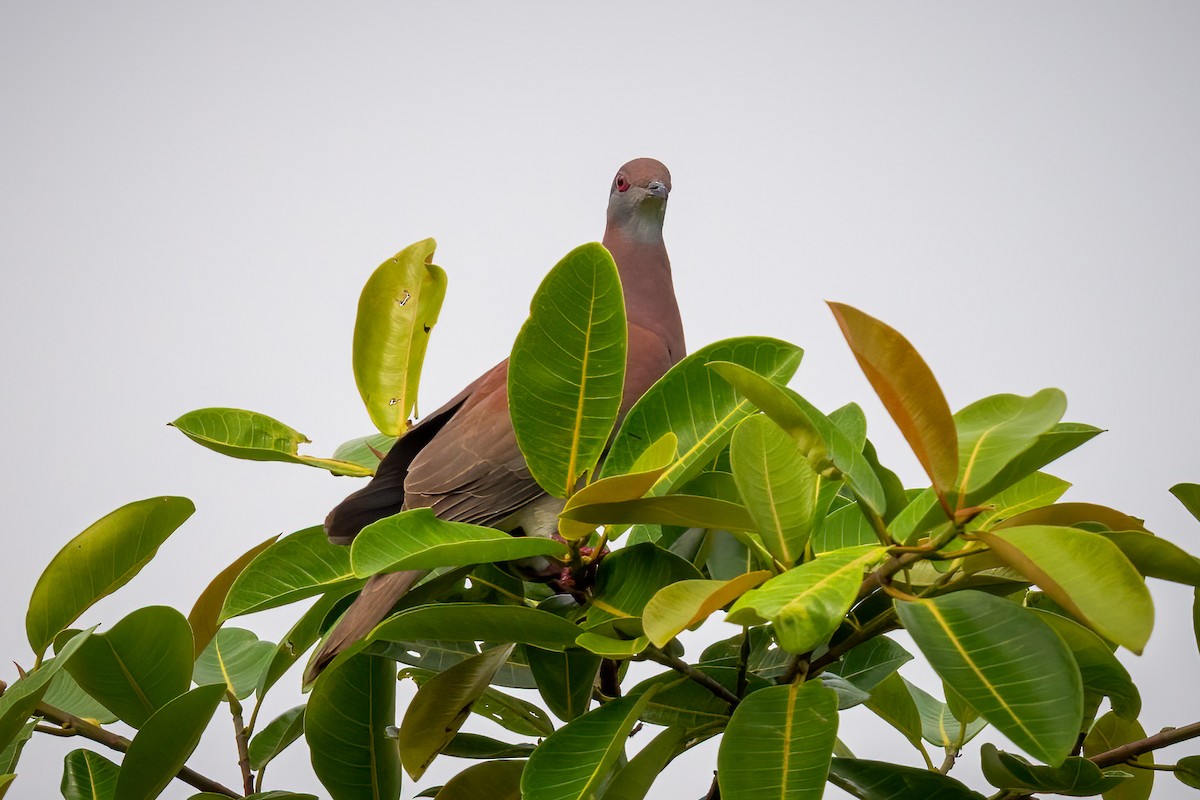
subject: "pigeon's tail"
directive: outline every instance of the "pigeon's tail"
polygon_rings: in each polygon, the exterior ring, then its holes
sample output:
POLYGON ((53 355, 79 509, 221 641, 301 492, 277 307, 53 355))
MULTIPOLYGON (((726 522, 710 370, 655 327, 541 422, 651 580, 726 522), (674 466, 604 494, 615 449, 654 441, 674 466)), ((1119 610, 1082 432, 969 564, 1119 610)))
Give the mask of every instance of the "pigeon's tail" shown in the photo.
POLYGON ((426 575, 428 571, 416 570, 375 575, 368 580, 362 591, 328 635, 319 651, 310 662, 304 681, 306 685, 312 683, 337 655, 351 645, 365 637, 378 623, 386 617, 401 597, 426 575))

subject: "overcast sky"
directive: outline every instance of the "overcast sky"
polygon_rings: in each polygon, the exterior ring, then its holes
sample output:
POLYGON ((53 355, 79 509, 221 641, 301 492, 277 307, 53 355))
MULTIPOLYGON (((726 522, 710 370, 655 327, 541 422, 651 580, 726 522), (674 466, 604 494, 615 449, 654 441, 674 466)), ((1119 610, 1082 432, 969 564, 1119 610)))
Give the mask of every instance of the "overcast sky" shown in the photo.
MULTIPOLYGON (((7 542, 0 568, 6 622, 0 628, 0 679, 32 661, 23 633, 23 612, 38 573, 63 544, 97 518, 130 501, 167 493, 192 497, 199 510, 130 586, 88 611, 82 623, 110 625, 135 607, 160 602, 187 611, 210 577, 253 543, 314 524, 357 483, 300 466, 232 461, 195 445, 164 424, 191 409, 224 404, 268 413, 311 436, 317 456, 372 430, 350 375, 350 345, 357 295, 373 267, 407 244, 432 235, 451 285, 429 352, 420 404, 432 409, 507 352, 542 275, 574 245, 601 238, 608 184, 620 163, 643 154, 664 160, 675 177, 665 231, 690 346, 748 333, 781 337, 807 350, 793 387, 827 410, 854 399, 865 407, 880 455, 913 486, 924 478, 854 362, 823 300, 846 301, 896 326, 923 352, 955 409, 988 394, 1062 387, 1071 402, 1068 417, 1109 431, 1050 470, 1075 484, 1067 499, 1104 503, 1145 518, 1150 529, 1197 552, 1200 528, 1166 492, 1174 482, 1199 481, 1196 274, 1200 261, 1200 6, 1190 2, 756 4, 608 3, 591 12, 574 4, 22 3, 0 5, 0 328, 5 376, 1 426, 7 542)), ((1159 622, 1144 658, 1124 659, 1144 690, 1147 730, 1200 720, 1189 591, 1155 583, 1159 622)), ((41 737, 28 748, 10 798, 52 797, 71 741, 41 737)), ((843 716, 841 736, 857 754, 917 763, 914 750, 860 709, 843 716)), ((714 750, 703 749, 676 765, 653 798, 699 797, 707 789, 714 750)), ((198 765, 233 786, 238 781, 227 722, 217 720, 198 765)), ((279 788, 319 790, 300 747, 274 773, 279 788)), ((252 621, 260 636, 279 636, 293 611, 252 621)), ((415 786, 435 785, 465 764, 446 761, 415 786)), ((1168 776, 1160 779, 1155 799, 1186 796, 1168 776)), ((276 713, 296 701, 281 688, 267 709, 276 713)), ((936 692, 927 672, 906 668, 905 674, 936 692)), ((178 782, 164 797, 190 795, 178 782)))

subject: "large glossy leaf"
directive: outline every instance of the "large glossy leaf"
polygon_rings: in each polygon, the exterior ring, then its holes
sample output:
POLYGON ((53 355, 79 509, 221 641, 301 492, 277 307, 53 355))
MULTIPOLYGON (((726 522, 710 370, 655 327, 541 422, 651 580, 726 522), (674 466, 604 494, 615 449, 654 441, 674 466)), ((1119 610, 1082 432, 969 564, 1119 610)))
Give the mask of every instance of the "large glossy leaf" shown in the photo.
POLYGON ((78 634, 62 648, 54 659, 43 664, 10 685, 0 697, 0 750, 8 747, 20 734, 24 726, 45 694, 51 682, 63 667, 68 665, 91 635, 93 628, 78 634))
MULTIPOLYGON (((515 733, 531 736, 546 736, 553 732, 554 726, 546 712, 534 704, 489 687, 484 689, 483 693, 470 708, 471 712, 486 718, 515 733)), ((426 669, 411 667, 399 671, 398 679, 411 679, 419 686, 423 686, 437 675, 441 673, 426 669)), ((531 648, 529 652, 552 656, 561 655, 531 648)), ((502 661, 497 671, 509 668, 510 661, 502 661)), ((473 655, 455 663, 460 664, 477 656, 473 655)), ((448 671, 456 665, 451 665, 444 671, 448 671)))
POLYGON ((959 472, 959 458, 956 428, 945 398, 929 367, 904 336, 884 323, 850 306, 830 302, 830 306, 859 364, 872 386, 913 450, 939 495, 945 496, 953 489, 959 472))
POLYGON ((568 548, 562 542, 536 537, 514 537, 496 529, 438 519, 430 508, 418 508, 387 517, 365 527, 355 538, 351 547, 351 565, 357 577, 364 578, 383 572, 500 562, 535 556, 567 556, 568 548))
POLYGON ((603 794, 603 800, 644 800, 652 785, 666 766, 678 753, 687 739, 687 731, 678 727, 670 727, 660 733, 644 747, 616 774, 603 794))
POLYGON ((191 684, 194 647, 191 631, 184 616, 172 607, 150 606, 132 612, 114 625, 110 631, 92 635, 66 667, 80 687, 121 719, 134 727, 141 727, 153 713, 187 691, 191 684))
POLYGON ((971 790, 957 780, 936 772, 883 762, 833 757, 830 768, 829 782, 841 789, 862 800, 984 800, 983 796, 971 790))
POLYGON ((115 792, 119 769, 118 765, 94 751, 83 749, 78 749, 68 753, 64 760, 63 774, 60 786, 64 800, 111 800, 115 792))
POLYGON ((741 575, 728 581, 706 580, 683 580, 665 586, 656 593, 646 605, 643 615, 645 633, 654 645, 661 647, 682 631, 708 618, 711 614, 732 602, 767 579, 771 573, 767 571, 757 571, 741 575))
POLYGON ((826 672, 839 676, 865 691, 870 691, 883 680, 913 658, 902 646, 886 636, 877 636, 855 647, 838 662, 828 668, 826 672))
MULTIPOLYGON (((1146 738, 1146 732, 1136 719, 1124 719, 1113 713, 1108 713, 1097 720, 1088 733, 1083 744, 1083 755, 1090 758, 1134 741, 1139 741, 1146 738)), ((1104 800, 1148 800, 1151 796, 1155 774, 1152 769, 1123 766, 1124 770, 1132 774, 1130 778, 1103 793, 1104 800)), ((1152 751, 1138 756, 1133 760, 1144 767, 1151 767, 1155 764, 1152 751)))
POLYGON ((827 639, 841 623, 857 595, 864 573, 887 555, 883 547, 867 546, 833 552, 796 567, 745 593, 732 607, 726 617, 726 621, 743 625, 752 625, 767 621, 773 622, 780 646, 793 653, 804 653, 827 639))
POLYGON ((155 554, 158 548, 196 509, 191 501, 181 497, 156 497, 123 506, 94 523, 68 543, 56 554, 37 581, 30 602, 26 618, 26 631, 30 645, 40 657, 58 632, 69 625, 94 603, 123 586, 136 575, 155 554))
POLYGON ((645 543, 623 548, 606 557, 601 563, 596 578, 595 594, 588 610, 588 623, 590 627, 607 620, 641 617, 650 599, 663 587, 682 580, 698 579, 701 575, 690 562, 651 543, 645 543))
POLYGON ((114 800, 149 800, 156 797, 171 781, 194 751, 204 731, 225 693, 224 685, 214 684, 199 687, 177 697, 155 712, 145 723, 132 741, 123 759, 113 796, 114 800))
POLYGON ((520 784, 522 773, 526 766, 525 761, 491 761, 469 767, 450 779, 435 796, 435 800, 479 800, 484 797, 490 800, 522 800, 520 784))
POLYGON ((860 446, 829 418, 797 393, 737 364, 716 362, 709 366, 790 435, 814 469, 825 473, 830 462, 843 474, 854 492, 878 513, 882 513, 886 505, 886 498, 881 484, 860 446))
POLYGON ((989 742, 981 747, 981 764, 985 778, 996 787, 1013 790, 1047 791, 1070 796, 1092 796, 1119 786, 1130 774, 1118 771, 1103 772, 1089 760, 1079 757, 1069 757, 1061 765, 1051 766, 1034 765, 1018 755, 1002 752, 989 742))
POLYGON ((453 666, 423 684, 409 705, 400 726, 398 745, 401 762, 406 772, 415 780, 420 778, 433 760, 452 739, 469 715, 473 704, 482 697, 494 676, 507 659, 513 648, 511 644, 484 651, 453 666))
POLYGON ((1011 602, 976 591, 960 591, 936 599, 895 603, 901 621, 939 676, 1002 733, 1031 755, 1053 765, 1062 762, 1074 745, 1082 718, 1083 686, 1074 658, 1059 636, 1030 611, 1011 602))
POLYGON ((624 752, 625 740, 654 692, 648 692, 638 697, 627 697, 612 701, 572 721, 547 738, 529 759, 521 780, 521 800, 587 800, 595 796, 603 780, 624 752))
POLYGON ((815 553, 820 554, 844 548, 879 543, 879 538, 874 528, 864 515, 858 504, 848 504, 828 514, 820 528, 811 539, 812 548, 815 553))
POLYGON ((836 737, 838 722, 836 693, 816 680, 804 684, 772 687, 750 694, 736 709, 727 727, 719 750, 717 766, 721 797, 725 800, 758 800, 769 797, 785 800, 816 800, 822 796, 836 737))
POLYGON ((333 800, 394 800, 399 797, 401 782, 400 761, 395 742, 387 737, 387 727, 394 725, 396 683, 391 664, 387 660, 360 655, 328 668, 314 686, 305 714, 305 737, 309 746, 314 771, 333 800))
POLYGON ((321 526, 314 526, 286 536, 255 557, 236 578, 228 593, 220 616, 221 620, 290 603, 308 597, 360 585, 363 581, 355 577, 352 569, 350 548, 330 543, 321 526))
POLYGON ((188 622, 192 630, 196 657, 200 655, 221 626, 220 613, 230 588, 237 577, 254 558, 277 540, 279 536, 273 536, 244 553, 216 576, 205 589, 197 600, 188 616, 188 622))
POLYGON ((967 507, 990 497, 1004 488, 995 481, 1008 464, 1035 444, 1040 437, 1058 424, 1066 410, 1066 397, 1059 389, 1045 389, 1028 398, 1010 394, 993 395, 972 403, 954 415, 959 445, 958 506, 967 507))
MULTIPOLYGON (((58 709, 78 717, 95 721, 102 726, 117 721, 118 717, 83 690, 66 669, 58 671, 42 699, 46 703, 58 709)), ((59 651, 80 631, 72 629, 65 629, 56 637, 55 650, 59 651)))
POLYGON ((676 433, 680 455, 650 490, 651 495, 666 494, 698 473, 727 445, 736 425, 754 411, 754 406, 705 365, 711 361, 725 361, 739 364, 773 381, 784 383, 794 374, 802 356, 801 349, 782 341, 763 337, 746 337, 715 342, 689 355, 669 370, 629 411, 614 439, 599 475, 605 477, 627 472, 644 450, 669 432, 676 433))
POLYGON ((169 424, 198 444, 227 456, 246 460, 297 463, 328 470, 335 475, 364 476, 372 474, 370 470, 354 463, 332 459, 299 455, 299 445, 311 442, 306 436, 276 419, 260 413, 235 408, 211 407, 188 412, 169 424))
POLYGON ((229 627, 221 629, 196 662, 193 673, 193 679, 196 684, 224 683, 239 700, 247 697, 254 691, 276 651, 276 645, 268 641, 260 641, 253 632, 245 629, 229 627))
POLYGON ((1114 711, 1125 719, 1136 720, 1141 708, 1141 696, 1128 672, 1101 638, 1080 624, 1060 615, 1036 609, 1031 609, 1039 618, 1053 629, 1067 645, 1075 659, 1080 671, 1085 694, 1084 719, 1088 720, 1094 715, 1102 697, 1109 697, 1114 711))
POLYGON ((526 655, 540 695, 552 712, 560 719, 568 722, 587 712, 592 698, 597 673, 601 663, 601 657, 585 650, 572 648, 559 652, 546 651, 535 648, 526 648, 526 655))
POLYGON ((401 436, 416 402, 419 377, 432 327, 436 322, 447 289, 447 276, 441 268, 432 264, 436 243, 432 238, 408 246, 379 266, 365 284, 359 299, 353 342, 352 366, 359 392, 374 424, 385 435, 401 436))
POLYGON ((997 556, 1038 586, 1057 603, 1105 637, 1140 654, 1153 628, 1154 611, 1152 600, 1141 576, 1116 546, 1102 536, 1073 528, 1043 525, 1030 525, 977 534, 997 556))
POLYGON ((1173 486, 1169 490, 1197 520, 1200 520, 1200 484, 1190 483, 1180 483, 1173 486))
MULTIPOLYGON (((594 481, 573 494, 565 504, 564 513, 579 506, 620 502, 637 499, 646 493, 676 459, 678 442, 674 433, 668 432, 640 455, 628 474, 615 475, 594 481)), ((570 541, 590 536, 596 526, 592 524, 579 522, 563 516, 560 520, 559 534, 570 541)))
POLYGON ((611 254, 596 242, 573 249, 546 276, 531 302, 530 315, 514 342, 508 376, 509 405, 517 440, 532 475, 545 490, 556 497, 569 497, 583 474, 592 472, 609 438, 621 404, 627 344, 625 308, 619 276, 611 254))
POLYGON ((1169 541, 1148 533, 1137 531, 1111 531, 1099 533, 1117 546, 1142 576, 1157 578, 1200 588, 1200 560, 1169 541))
POLYGON ((253 736, 249 743, 248 752, 251 768, 256 771, 260 770, 303 734, 305 705, 300 705, 289 709, 272 720, 253 736))
POLYGON ((730 445, 730 455, 734 478, 746 506, 768 551, 783 565, 790 566, 802 558, 814 523, 819 480, 811 465, 800 453, 791 437, 775 423, 765 416, 758 415, 747 418, 736 429, 730 445))

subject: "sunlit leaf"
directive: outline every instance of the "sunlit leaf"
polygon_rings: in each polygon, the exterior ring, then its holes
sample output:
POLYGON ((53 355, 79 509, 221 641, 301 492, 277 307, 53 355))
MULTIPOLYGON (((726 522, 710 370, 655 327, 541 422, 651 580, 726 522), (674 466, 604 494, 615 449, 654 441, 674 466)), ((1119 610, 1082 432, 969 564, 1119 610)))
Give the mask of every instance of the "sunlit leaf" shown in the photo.
POLYGON ((273 536, 244 553, 216 576, 205 589, 197 600, 188 616, 188 622, 192 630, 196 658, 200 655, 215 635, 221 624, 219 616, 230 588, 237 577, 254 558, 277 540, 279 536, 273 536))
POLYGON ((149 800, 156 797, 167 786, 190 757, 225 693, 224 685, 214 684, 199 687, 177 697, 156 711, 145 723, 129 745, 117 779, 113 800, 149 800))
POLYGON ((1054 503, 1072 486, 1069 482, 1043 472, 1034 472, 987 500, 987 504, 992 507, 982 512, 968 523, 967 530, 972 531, 987 528, 999 521, 1008 519, 1022 513, 1054 503))
POLYGON ((432 264, 436 244, 432 238, 408 246, 378 267, 365 284, 359 299, 353 339, 353 371, 360 395, 373 422, 380 431, 389 436, 401 436, 416 402, 419 377, 431 331, 436 322, 447 288, 447 276, 441 268, 432 264))
POLYGON ((424 683, 410 703, 399 728, 399 753, 404 770, 415 780, 421 777, 435 757, 451 740, 470 714, 470 708, 483 694, 513 648, 512 644, 491 649, 457 664, 424 683))
POLYGON ((350 548, 330 543, 321 526, 314 526, 289 535, 276 542, 254 558, 236 578, 228 593, 220 616, 221 620, 290 603, 308 597, 360 585, 363 581, 355 577, 352 569, 350 548))
POLYGON ((776 424, 766 417, 760 415, 747 418, 737 427, 731 441, 730 452, 733 474, 742 498, 768 551, 782 564, 789 566, 802 559, 814 523, 819 479, 809 462, 800 454, 791 438, 776 424))
POLYGON ((836 693, 816 680, 802 684, 767 688, 749 695, 739 704, 726 728, 718 755, 718 779, 723 800, 760 800, 766 796, 786 800, 817 800, 822 796, 836 737, 838 722, 836 693))
POLYGON ((976 591, 960 591, 929 600, 895 603, 901 622, 939 676, 1002 733, 1031 755, 1051 764, 1061 763, 1074 746, 1082 718, 1083 686, 1074 658, 1059 636, 1030 611, 1011 602, 976 591))
POLYGON ((310 749, 313 770, 333 800, 395 800, 399 796, 401 781, 399 756, 395 742, 387 737, 386 728, 394 724, 396 683, 391 664, 387 660, 366 656, 357 656, 328 667, 315 684, 305 714, 305 737, 310 749))
POLYGON ((668 585, 659 590, 646 605, 643 615, 643 622, 646 634, 652 643, 659 647, 663 646, 672 638, 684 630, 707 618, 714 612, 732 602, 767 579, 771 573, 767 571, 757 571, 743 575, 728 581, 702 580, 683 580, 668 585))
POLYGON ((834 511, 827 516, 820 528, 812 537, 811 542, 814 553, 821 554, 845 548, 878 543, 879 539, 872 525, 866 518, 858 504, 848 504, 834 511))
POLYGON ((1045 389, 1027 398, 1011 394, 993 395, 972 403, 954 415, 959 445, 959 478, 957 488, 960 507, 969 506, 986 499, 1007 487, 997 480, 1009 463, 1035 444, 1040 437, 1058 424, 1065 412, 1067 403, 1065 395, 1059 389, 1045 389))
POLYGON ((164 606, 152 606, 132 611, 105 633, 96 633, 85 642, 66 668, 81 688, 128 724, 139 728, 157 711, 188 690, 191 685, 194 646, 191 631, 184 616, 175 609, 164 606))
POLYGON ((274 418, 255 412, 235 408, 211 407, 188 412, 169 424, 177 429, 194 442, 224 455, 245 460, 296 463, 328 470, 335 475, 364 476, 370 475, 371 471, 357 464, 333 459, 299 455, 298 446, 311 442, 306 436, 274 418))
POLYGON ((609 438, 621 404, 627 344, 626 315, 620 280, 611 254, 601 245, 593 242, 572 250, 548 273, 532 299, 529 318, 522 327, 513 346, 508 377, 509 405, 517 440, 533 477, 551 495, 568 498, 582 475, 592 472, 609 438))
MULTIPOLYGON (((571 496, 565 505, 564 513, 579 506, 620 502, 643 497, 677 457, 677 439, 674 433, 668 432, 641 454, 629 473, 615 475, 592 482, 571 496)), ((559 534, 570 541, 591 535, 596 525, 574 521, 568 516, 560 519, 559 534)))
POLYGON ((1154 612, 1152 600, 1141 576, 1117 547, 1102 536, 1073 528, 1044 525, 1028 525, 1019 527, 1009 527, 989 533, 981 532, 976 535, 1000 558, 1038 586, 1057 603, 1105 637, 1140 654, 1153 628, 1154 612))
POLYGON ((850 306, 830 302, 830 306, 861 368, 916 455, 940 495, 945 496, 953 489, 959 472, 958 442, 954 421, 944 396, 930 369, 905 337, 884 323, 850 306))
POLYGON ((128 583, 155 555, 158 548, 196 509, 191 501, 181 497, 157 497, 128 504, 100 519, 70 541, 56 554, 37 581, 30 601, 26 618, 26 630, 30 645, 40 657, 58 632, 72 623, 92 604, 128 583))
POLYGON ((716 342, 689 355, 673 367, 631 408, 614 438, 599 475, 605 477, 627 472, 643 451, 670 431, 677 435, 679 456, 651 489, 650 495, 663 495, 700 472, 727 444, 736 425, 754 411, 754 406, 705 365, 711 361, 725 361, 739 364, 773 381, 786 382, 794 374, 802 356, 800 349, 788 343, 764 337, 745 337, 716 342))

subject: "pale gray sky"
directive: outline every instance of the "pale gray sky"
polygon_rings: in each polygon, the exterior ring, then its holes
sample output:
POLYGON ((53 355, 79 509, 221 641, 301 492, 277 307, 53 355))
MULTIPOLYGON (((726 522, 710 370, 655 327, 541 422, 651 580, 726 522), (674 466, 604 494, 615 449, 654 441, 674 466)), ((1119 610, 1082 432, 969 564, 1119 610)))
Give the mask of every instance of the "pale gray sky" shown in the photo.
MULTIPOLYGON (((357 295, 370 270, 405 244, 434 235, 451 288, 429 355, 421 403, 430 409, 507 352, 540 277, 572 246, 601 237, 607 184, 622 161, 647 154, 665 161, 675 176, 666 234, 690 345, 746 334, 773 334, 808 351, 793 386, 827 410, 854 399, 865 406, 881 456, 914 485, 923 477, 851 358, 822 300, 844 300, 900 328, 926 356, 955 409, 986 394, 1061 386, 1071 402, 1068 417, 1110 430, 1051 470, 1076 484, 1066 498, 1105 503, 1145 518, 1150 528, 1196 552, 1200 529, 1165 491, 1176 481, 1200 481, 1194 355, 1200 235, 1200 7, 1193 3, 604 4, 602 11, 561 4, 36 4, 0 5, 0 260, 4 275, 0 330, 6 374, 2 428, 7 539, 0 575, 7 620, 0 630, 0 661, 30 663, 22 613, 39 571, 69 538, 120 504, 159 494, 186 494, 200 509, 142 574, 82 620, 110 624, 137 606, 164 602, 186 611, 212 575, 254 542, 311 525, 357 484, 299 466, 231 461, 196 446, 164 424, 190 409, 223 404, 266 412, 310 435, 316 455, 371 429, 350 375, 349 350, 357 295)), ((1146 694, 1143 721, 1148 730, 1200 720, 1189 591, 1155 584, 1159 624, 1143 659, 1125 659, 1146 694)), ((29 748, 10 798, 53 796, 70 742, 39 737, 29 748)), ((841 737, 861 755, 917 762, 902 738, 856 711, 844 715, 841 737)), ((653 798, 699 797, 708 785, 711 748, 676 765, 653 798)), ((237 783, 227 723, 219 719, 200 755, 200 768, 237 783)), ((273 771, 296 790, 317 787, 300 749, 273 771)), ((278 636, 288 613, 257 621, 259 634, 278 636)), ((1185 797, 1168 776, 1154 797, 1185 797)), ((268 707, 280 711, 295 700, 283 691, 268 707)), ((444 780, 436 766, 418 788, 444 780)))

